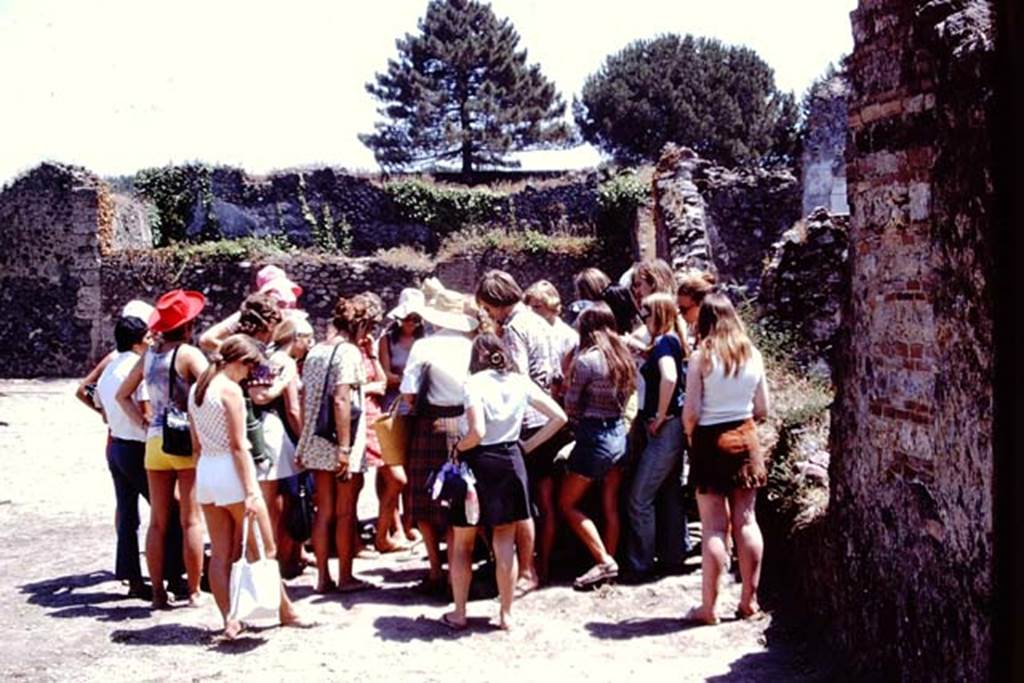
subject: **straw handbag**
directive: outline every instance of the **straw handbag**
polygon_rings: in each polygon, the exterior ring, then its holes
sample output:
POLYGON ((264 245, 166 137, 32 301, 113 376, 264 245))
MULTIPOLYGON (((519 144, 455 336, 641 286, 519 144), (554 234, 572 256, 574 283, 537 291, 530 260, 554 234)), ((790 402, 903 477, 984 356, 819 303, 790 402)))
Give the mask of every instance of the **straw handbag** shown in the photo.
POLYGON ((405 463, 406 453, 410 438, 410 416, 398 414, 398 409, 402 401, 400 395, 392 403, 388 412, 377 419, 371 426, 375 432, 380 446, 381 456, 385 465, 401 465, 405 463))

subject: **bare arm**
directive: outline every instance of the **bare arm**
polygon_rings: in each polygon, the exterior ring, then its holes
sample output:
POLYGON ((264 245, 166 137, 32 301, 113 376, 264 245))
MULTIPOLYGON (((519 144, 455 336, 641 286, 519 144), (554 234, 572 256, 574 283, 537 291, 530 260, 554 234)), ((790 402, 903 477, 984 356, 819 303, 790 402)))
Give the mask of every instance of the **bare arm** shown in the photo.
POLYGON ((135 392, 143 379, 143 357, 140 358, 122 382, 115 396, 118 405, 129 419, 144 430, 148 428, 148 423, 134 399, 135 392))
POLYGON ((528 454, 552 437, 567 423, 567 417, 564 411, 553 398, 546 393, 531 380, 528 398, 531 407, 548 417, 547 423, 530 438, 522 444, 523 451, 528 454))
POLYGON ((293 376, 292 380, 288 385, 284 391, 285 417, 294 434, 301 434, 303 426, 302 405, 299 390, 299 386, 297 378, 293 376))
POLYGON ((187 380, 189 384, 194 384, 210 364, 204 354, 196 348, 184 343, 180 348, 176 361, 176 372, 187 380))
POLYGON ((80 382, 76 390, 75 395, 81 402, 91 409, 103 415, 102 411, 89 396, 86 392, 86 386, 91 385, 95 385, 103 371, 117 353, 112 351, 103 358, 98 363, 80 382))
POLYGON ((674 357, 667 355, 658 359, 658 367, 660 376, 657 413, 649 428, 650 434, 656 434, 667 418, 670 400, 677 383, 678 377, 674 357))
POLYGON ((350 428, 353 385, 346 384, 337 384, 333 396, 333 407, 335 418, 337 441, 337 456, 339 467, 339 473, 347 473, 351 451, 351 439, 350 428))
POLYGON ((203 351, 210 352, 217 351, 224 339, 231 335, 240 319, 240 314, 236 312, 227 318, 215 324, 203 333, 200 337, 199 342, 199 346, 203 351))
POLYGON ((683 423, 685 434, 689 440, 698 423, 701 413, 703 385, 702 364, 702 354, 699 350, 691 355, 687 374, 685 400, 683 411, 683 423))
POLYGON ((233 463, 243 485, 246 494, 245 505, 247 514, 256 514, 256 503, 261 500, 253 461, 246 443, 245 430, 245 410, 241 389, 236 385, 231 383, 223 388, 221 396, 225 411, 225 418, 228 437, 233 463))
POLYGON ((460 452, 469 450, 480 444, 486 432, 486 425, 483 411, 477 406, 470 404, 466 410, 466 418, 469 426, 469 430, 465 436, 457 443, 456 448, 460 452))
POLYGON ((753 416, 755 420, 760 421, 764 420, 768 414, 770 406, 770 402, 766 376, 762 374, 761 378, 755 389, 753 400, 753 416))
POLYGON ((397 387, 401 381, 401 376, 392 371, 389 345, 386 335, 382 335, 378 343, 378 355, 379 361, 384 373, 388 387, 397 387))

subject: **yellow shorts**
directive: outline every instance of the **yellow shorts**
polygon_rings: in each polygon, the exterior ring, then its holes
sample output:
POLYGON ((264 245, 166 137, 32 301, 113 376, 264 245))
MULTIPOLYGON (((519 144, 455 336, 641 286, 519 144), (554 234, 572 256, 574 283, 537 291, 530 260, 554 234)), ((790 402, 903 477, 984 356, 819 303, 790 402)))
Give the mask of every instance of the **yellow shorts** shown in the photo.
POLYGON ((196 465, 193 457, 173 455, 165 453, 162 448, 162 436, 150 437, 146 442, 144 466, 146 470, 156 470, 160 471, 194 469, 196 465))

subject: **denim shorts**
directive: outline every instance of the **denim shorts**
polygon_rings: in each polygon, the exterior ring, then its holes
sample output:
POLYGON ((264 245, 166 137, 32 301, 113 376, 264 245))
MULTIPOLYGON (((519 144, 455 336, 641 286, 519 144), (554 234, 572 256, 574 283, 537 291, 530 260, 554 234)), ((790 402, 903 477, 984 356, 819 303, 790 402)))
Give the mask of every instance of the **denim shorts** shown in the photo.
POLYGON ((627 436, 625 424, 621 418, 582 418, 575 428, 576 443, 567 461, 567 469, 571 472, 590 479, 602 479, 614 465, 619 462, 626 452, 627 436))

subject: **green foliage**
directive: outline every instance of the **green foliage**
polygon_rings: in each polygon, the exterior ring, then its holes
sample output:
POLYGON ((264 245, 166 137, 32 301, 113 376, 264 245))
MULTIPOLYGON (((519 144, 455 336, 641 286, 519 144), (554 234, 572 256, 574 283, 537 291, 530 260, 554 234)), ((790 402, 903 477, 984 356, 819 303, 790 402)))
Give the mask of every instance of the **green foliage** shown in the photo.
POLYGON ((525 50, 516 51, 520 39, 509 19, 497 19, 489 5, 475 0, 431 0, 418 26, 418 35, 407 34, 397 41, 398 55, 366 88, 382 105, 375 133, 360 135, 360 140, 373 151, 378 162, 385 168, 421 167, 428 162, 457 162, 465 175, 484 167, 515 167, 519 164, 506 158, 510 151, 562 144, 571 137, 568 126, 561 120, 566 108, 553 84, 542 75, 538 65, 527 65, 525 50))
POLYGON ((794 149, 797 108, 793 96, 776 90, 772 69, 753 51, 744 47, 727 46, 716 40, 669 34, 653 39, 636 41, 617 54, 610 56, 600 70, 587 78, 579 100, 574 100, 574 116, 584 139, 614 155, 617 159, 631 163, 657 160, 665 143, 672 142, 690 147, 703 157, 728 165, 755 163, 791 162, 794 149))
POLYGON ((485 251, 496 250, 509 254, 541 255, 545 254, 582 255, 594 253, 599 244, 597 238, 563 234, 547 234, 530 229, 523 231, 509 231, 498 228, 468 228, 451 235, 444 241, 438 253, 438 260, 442 261, 463 255, 478 254, 485 251))
POLYGON ((247 237, 236 239, 224 239, 195 243, 175 243, 167 247, 156 249, 153 253, 159 258, 164 259, 183 267, 193 261, 234 261, 267 257, 282 256, 295 253, 296 249, 286 238, 279 236, 265 236, 261 237, 247 237))
POLYGON ((395 182, 385 185, 385 189, 397 208, 401 218, 410 222, 424 224, 439 234, 447 234, 470 225, 486 223, 494 219, 497 211, 507 199, 504 195, 485 189, 454 188, 441 186, 420 180, 414 179, 395 182))
POLYGON ((213 198, 209 168, 200 164, 189 165, 142 169, 136 175, 132 184, 139 196, 154 203, 155 211, 150 217, 155 247, 160 247, 188 240, 187 229, 192 220, 198 200, 204 219, 203 226, 197 240, 215 240, 221 237, 219 222, 213 209, 213 198))
POLYGON ((632 209, 634 211, 646 201, 650 194, 650 186, 646 183, 633 171, 627 171, 616 175, 601 184, 598 188, 598 201, 603 211, 609 212, 632 209))

